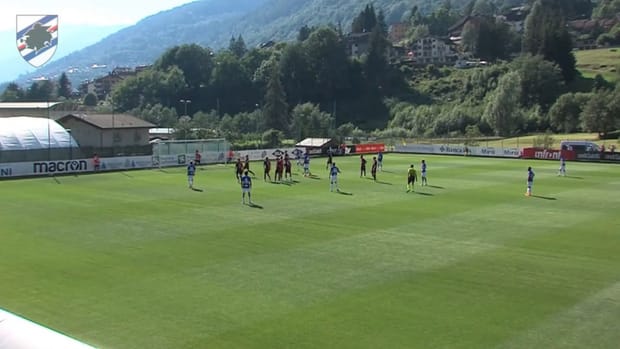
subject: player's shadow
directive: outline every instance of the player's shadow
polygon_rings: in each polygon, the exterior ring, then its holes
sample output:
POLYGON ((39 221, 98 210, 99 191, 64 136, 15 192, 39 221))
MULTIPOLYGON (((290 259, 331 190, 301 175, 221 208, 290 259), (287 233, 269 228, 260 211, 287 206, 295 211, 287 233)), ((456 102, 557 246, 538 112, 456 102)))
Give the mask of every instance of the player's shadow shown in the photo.
POLYGON ((353 193, 343 191, 339 190, 337 191, 336 192, 336 193, 347 196, 353 196, 353 193))
POLYGON ((564 176, 567 178, 582 180, 584 179, 583 177, 575 176, 564 176))
POLYGON ((428 187, 438 189, 445 189, 445 187, 432 185, 428 185, 428 187))
POLYGON ((255 203, 250 203, 246 205, 252 208, 261 209, 261 210, 264 209, 263 206, 260 205, 255 203))
POLYGON ((282 185, 291 186, 293 183, 286 181, 272 181, 268 183, 270 183, 276 185, 282 185))
POLYGON ((195 192, 204 192, 204 190, 199 188, 192 187, 191 190, 195 192))
POLYGON ((418 195, 427 196, 434 196, 434 194, 425 192, 415 191, 414 193, 418 195))
POLYGON ((383 172, 392 174, 396 172, 394 172, 389 170, 379 170, 379 172, 383 172))
POLYGON ((558 199, 554 197, 550 197, 538 195, 533 195, 534 198, 536 198, 540 199, 554 201, 558 199))
POLYGON ((391 183, 378 180, 374 182, 380 184, 385 185, 394 185, 391 183))
POLYGON ((321 178, 319 176, 312 174, 310 175, 305 177, 307 178, 316 180, 320 180, 321 178))

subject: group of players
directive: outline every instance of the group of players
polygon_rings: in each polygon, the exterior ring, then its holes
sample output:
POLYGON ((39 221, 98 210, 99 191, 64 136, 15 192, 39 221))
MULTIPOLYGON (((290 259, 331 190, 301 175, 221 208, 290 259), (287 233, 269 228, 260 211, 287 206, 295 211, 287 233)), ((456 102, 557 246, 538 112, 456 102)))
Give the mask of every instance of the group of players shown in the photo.
MULTIPOLYGON (((256 176, 254 172, 250 170, 250 161, 247 154, 243 162, 240 157, 235 164, 235 172, 236 178, 242 189, 242 203, 245 204, 245 198, 247 193, 249 203, 252 204, 251 199, 252 176, 256 176)), ((288 151, 281 156, 277 156, 275 159, 276 164, 274 176, 275 182, 288 181, 292 181, 292 164, 288 151)), ((339 191, 338 182, 338 176, 341 172, 334 161, 330 152, 327 159, 326 168, 329 172, 330 178, 330 192, 339 191)), ((193 180, 196 170, 196 165, 200 165, 200 153, 196 151, 195 161, 191 161, 187 167, 187 172, 189 188, 193 190, 193 180)), ((383 153, 379 152, 373 159, 371 170, 372 180, 377 181, 377 170, 383 170, 383 153)), ((414 185, 418 180, 417 171, 412 163, 407 172, 407 192, 414 191, 414 185)), ((310 169, 310 155, 306 152, 303 157, 297 156, 297 163, 298 167, 303 165, 303 172, 305 177, 312 176, 310 169)), ((527 173, 527 183, 526 196, 532 196, 532 188, 535 174, 532 168, 528 166, 527 173)), ((263 161, 264 181, 273 181, 271 175, 271 161, 268 156, 263 161)), ((427 165, 424 159, 421 162, 421 186, 428 186, 427 173, 427 165)), ((360 155, 360 178, 366 177, 366 167, 367 161, 364 157, 364 155, 360 155)), ((566 176, 566 168, 565 159, 561 156, 558 176, 566 176)))

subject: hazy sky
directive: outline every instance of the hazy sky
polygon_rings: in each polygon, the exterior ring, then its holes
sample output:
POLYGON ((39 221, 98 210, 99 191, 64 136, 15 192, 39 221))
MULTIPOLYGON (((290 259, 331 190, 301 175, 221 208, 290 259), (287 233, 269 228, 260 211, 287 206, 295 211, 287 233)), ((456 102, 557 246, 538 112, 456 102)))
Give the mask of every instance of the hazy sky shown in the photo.
POLYGON ((64 24, 89 25, 130 25, 147 16, 193 1, 194 0, 2 0, 2 10, 0 14, 0 31, 16 31, 16 14, 58 14, 60 27, 64 24))

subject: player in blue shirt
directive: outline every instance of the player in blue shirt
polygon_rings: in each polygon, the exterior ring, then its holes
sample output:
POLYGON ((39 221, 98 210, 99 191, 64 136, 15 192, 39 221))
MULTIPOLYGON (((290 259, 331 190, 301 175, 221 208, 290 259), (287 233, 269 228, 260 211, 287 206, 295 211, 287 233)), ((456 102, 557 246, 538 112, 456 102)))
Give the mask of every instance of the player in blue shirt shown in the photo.
POLYGON ((380 151, 377 156, 378 163, 378 167, 380 171, 382 171, 383 155, 384 154, 380 151))
POLYGON ((425 160, 422 160, 421 163, 421 185, 424 186, 428 185, 427 180, 427 165, 425 162, 425 160))
POLYGON ((193 181, 196 169, 195 165, 193 161, 190 161, 190 162, 187 167, 187 171, 188 183, 190 189, 194 188, 193 187, 193 181))
POLYGON ((535 175, 531 167, 528 167, 527 186, 527 191, 525 195, 528 196, 532 196, 532 187, 535 175))
POLYGON ((304 172, 304 176, 309 176, 311 175, 309 167, 310 163, 310 157, 308 152, 307 151, 304 155, 303 162, 304 172))
POLYGON ((558 176, 566 176, 566 166, 565 159, 562 155, 560 158, 560 166, 558 174, 558 176))
POLYGON ((240 180, 242 192, 242 204, 245 204, 245 197, 247 192, 249 201, 248 201, 250 205, 252 204, 251 197, 251 192, 252 182, 251 178, 248 174, 248 171, 245 171, 243 175, 240 180))
POLYGON ((337 177, 340 172, 339 168, 337 167, 335 162, 331 165, 330 172, 330 192, 333 192, 334 188, 338 191, 339 191, 337 177))

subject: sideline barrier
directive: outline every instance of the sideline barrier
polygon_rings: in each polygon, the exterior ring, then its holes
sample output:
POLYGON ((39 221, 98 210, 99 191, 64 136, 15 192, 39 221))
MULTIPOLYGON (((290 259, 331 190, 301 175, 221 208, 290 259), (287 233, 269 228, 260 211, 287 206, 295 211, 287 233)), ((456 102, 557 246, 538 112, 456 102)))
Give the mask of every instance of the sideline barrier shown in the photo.
MULTIPOLYGON (((0 179, 7 178, 75 174, 94 172, 93 159, 75 159, 73 160, 47 161, 4 163, 0 163, 0 179)), ((195 158, 195 153, 186 153, 182 154, 123 157, 100 158, 100 172, 165 167, 184 166, 195 158)), ((303 154, 304 148, 275 148, 269 149, 236 151, 227 154, 223 151, 209 151, 202 153, 201 164, 223 163, 229 161, 234 161, 239 157, 244 159, 247 154, 252 161, 262 160, 266 156, 273 158, 287 151, 293 160, 297 154, 303 154)))
POLYGON ((0 349, 95 349, 95 348, 64 335, 8 312, 0 309, 0 349))
POLYGON ((394 148, 394 152, 401 153, 414 153, 448 155, 457 155, 483 157, 519 158, 522 152, 517 148, 480 147, 473 147, 457 145, 435 144, 412 144, 410 145, 396 145, 394 148))

